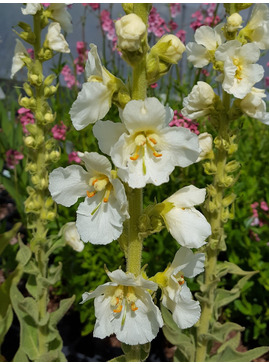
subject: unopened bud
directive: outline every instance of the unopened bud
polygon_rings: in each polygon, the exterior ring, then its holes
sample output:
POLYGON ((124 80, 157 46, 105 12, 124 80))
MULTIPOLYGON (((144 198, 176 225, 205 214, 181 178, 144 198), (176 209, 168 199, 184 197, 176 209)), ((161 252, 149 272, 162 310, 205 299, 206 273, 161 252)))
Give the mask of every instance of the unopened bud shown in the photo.
POLYGON ((46 219, 50 221, 53 221, 55 219, 56 215, 56 213, 52 211, 49 211, 46 215, 46 219))
POLYGON ((176 64, 182 57, 183 52, 185 51, 185 47, 184 45, 178 37, 172 34, 169 34, 165 35, 152 47, 151 52, 158 55, 159 58, 168 63, 171 63, 176 64))
POLYGON ((54 80, 55 79, 55 75, 51 74, 45 78, 44 82, 44 86, 50 86, 54 80))
POLYGON ((228 17, 227 20, 227 31, 230 32, 235 32, 240 28, 242 28, 241 23, 242 25, 243 20, 240 14, 236 13, 234 13, 228 17))
POLYGON ((25 137, 24 141, 25 145, 29 148, 33 148, 35 145, 35 141, 33 137, 32 136, 29 136, 25 137))
POLYGON ((49 160, 55 163, 56 162, 58 161, 61 155, 61 154, 60 152, 55 150, 56 151, 52 151, 49 155, 49 160))
POLYGON ((141 42, 146 33, 146 25, 138 15, 132 13, 122 17, 122 18, 116 21, 115 24, 116 33, 118 37, 118 47, 123 50, 131 52, 135 52, 141 48, 141 42))
POLYGON ((19 102, 20 106, 21 106, 28 109, 30 108, 30 99, 27 97, 23 97, 19 99, 19 102))
POLYGON ((233 160, 226 164, 225 169, 226 172, 228 173, 232 173, 236 171, 236 170, 240 168, 240 163, 235 160, 233 160))
POLYGON ((27 96, 31 97, 33 96, 33 92, 30 85, 29 84, 25 82, 23 85, 23 88, 27 95, 27 96))
POLYGON ((47 113, 44 115, 44 119, 47 124, 48 122, 48 124, 53 122, 55 118, 55 116, 51 113, 47 113))

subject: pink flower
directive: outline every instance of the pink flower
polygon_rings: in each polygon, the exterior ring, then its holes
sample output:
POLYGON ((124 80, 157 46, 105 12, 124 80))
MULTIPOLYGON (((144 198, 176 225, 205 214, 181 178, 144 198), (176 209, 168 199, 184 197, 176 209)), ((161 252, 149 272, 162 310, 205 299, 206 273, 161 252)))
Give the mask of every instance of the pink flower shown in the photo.
POLYGON ((55 125, 51 130, 51 131, 53 135, 54 139, 59 140, 65 140, 66 136, 67 126, 61 120, 61 125, 55 125))
POLYGON ((154 83, 149 86, 153 89, 154 89, 158 87, 158 84, 156 83, 154 83))
POLYGON ((184 43, 186 38, 186 31, 184 30, 179 30, 175 35, 184 43))
POLYGON ((82 3, 83 6, 88 6, 88 5, 94 10, 98 10, 100 8, 100 4, 98 3, 82 3))
POLYGON ((77 41, 76 46, 77 52, 80 54, 84 54, 86 49, 85 44, 83 41, 77 41))
POLYGON ((179 14, 181 10, 181 6, 180 3, 170 3, 170 5, 171 17, 174 18, 179 14))
POLYGON ((73 161, 77 163, 80 163, 81 161, 81 159, 79 157, 77 152, 73 151, 74 152, 71 152, 68 156, 69 163, 73 162, 73 161))
POLYGON ((201 73, 205 75, 207 78, 210 74, 206 69, 202 69, 201 73))
MULTIPOLYGON (((71 70, 69 66, 67 65, 65 65, 62 70, 61 73, 62 74, 67 85, 67 87, 71 89, 76 83, 76 80, 74 75, 73 75, 71 70)), ((78 85, 79 85, 78 81, 77 84, 78 85)))
POLYGON ((268 204, 264 201, 263 200, 260 204, 260 208, 264 211, 267 211, 265 212, 269 211, 269 209, 268 204))
POLYGON ((30 49, 27 49, 27 51, 31 58, 34 59, 34 50, 32 48, 28 48, 30 49))
POLYGON ((27 134, 29 133, 26 127, 27 124, 33 124, 35 121, 34 116, 31 111, 32 110, 28 109, 21 107, 23 108, 18 109, 18 118, 20 121, 22 125, 23 129, 23 133, 27 134))
POLYGON ((169 22, 169 27, 171 30, 172 31, 176 30, 178 26, 177 23, 172 20, 170 21, 169 22))
POLYGON ((169 126, 171 126, 184 127, 190 129, 190 131, 196 134, 197 135, 201 134, 200 133, 198 129, 198 126, 199 124, 190 119, 185 117, 180 113, 176 110, 174 112, 174 116, 172 120, 169 124, 169 126))
POLYGON ((19 162, 21 160, 24 158, 24 155, 16 150, 12 149, 9 149, 6 153, 6 163, 8 168, 10 169, 14 169, 15 167, 19 162))
POLYGON ((107 39, 113 42, 113 45, 116 45, 117 39, 116 33, 115 30, 115 25, 112 19, 111 18, 110 12, 107 10, 102 10, 100 16, 101 14, 101 24, 102 28, 106 35, 107 39))
POLYGON ((265 86, 268 87, 269 87, 269 77, 265 77, 265 86))
POLYGON ((149 33, 153 33, 156 37, 162 37, 166 32, 170 32, 170 31, 166 24, 164 19, 160 16, 155 7, 152 7, 152 8, 149 15, 148 22, 149 26, 148 31, 149 33))
POLYGON ((41 3, 45 8, 49 6, 51 4, 49 3, 41 3))

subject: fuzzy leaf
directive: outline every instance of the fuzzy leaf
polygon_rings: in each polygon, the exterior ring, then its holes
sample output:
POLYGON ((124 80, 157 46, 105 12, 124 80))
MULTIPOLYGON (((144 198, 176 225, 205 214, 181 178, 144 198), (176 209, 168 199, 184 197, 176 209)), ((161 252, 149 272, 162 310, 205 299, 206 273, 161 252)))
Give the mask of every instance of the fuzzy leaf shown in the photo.
POLYGON ((25 298, 19 302, 18 301, 18 306, 20 309, 21 310, 27 314, 33 319, 36 324, 38 324, 38 309, 37 304, 35 301, 32 297, 27 297, 25 298))
POLYGON ((231 274, 242 275, 242 276, 249 275, 251 276, 259 272, 257 271, 245 271, 240 268, 240 267, 233 263, 225 261, 225 262, 218 263, 217 268, 216 276, 220 278, 224 276, 229 273, 231 274))
POLYGON ((262 347, 257 348, 253 349, 246 352, 239 352, 235 350, 232 348, 228 347, 222 352, 215 355, 211 357, 208 361, 213 362, 248 362, 253 361, 253 360, 258 358, 263 355, 269 351, 269 347, 262 346, 264 347, 262 347))
POLYGON ((20 248, 17 254, 16 258, 19 263, 21 263, 22 266, 24 266, 28 263, 30 259, 32 254, 31 250, 28 246, 24 244, 19 235, 18 241, 19 239, 19 244, 20 248))
POLYGON ((12 238, 16 235, 21 226, 21 223, 16 223, 12 229, 2 234, 0 234, 0 256, 4 250, 9 243, 12 238))
POLYGON ((181 357, 181 360, 193 362, 194 361, 195 351, 194 339, 192 335, 188 336, 188 335, 182 333, 182 331, 176 324, 173 320, 170 312, 161 304, 161 310, 163 318, 165 324, 162 329, 164 334, 166 338, 172 345, 176 345, 179 351, 177 354, 177 357, 181 357), (179 352, 181 352, 182 358, 179 352))
MULTIPOLYGON (((13 319, 13 312, 10 304, 8 306, 4 315, 2 316, 0 316, 0 349, 1 347, 2 342, 3 344, 4 338, 10 327, 12 323, 13 319)), ((2 305, 2 300, 1 303, 2 305)))
POLYGON ((225 342, 228 335, 231 331, 244 331, 244 327, 232 322, 227 322, 223 324, 219 323, 220 322, 215 322, 212 329, 211 333, 203 335, 202 336, 208 340, 212 341, 216 341, 220 343, 224 343, 225 342))
POLYGON ((12 361, 15 362, 28 362, 29 360, 28 356, 25 353, 21 348, 19 348, 14 357, 12 361))
POLYGON ((125 355, 124 361, 133 361, 132 358, 134 349, 136 351, 137 359, 139 358, 141 362, 145 361, 147 358, 149 354, 150 350, 150 343, 145 343, 147 344, 133 346, 122 343, 121 346, 123 351, 125 355))
POLYGON ((229 340, 224 343, 220 347, 217 352, 220 353, 224 351, 227 347, 231 348, 235 350, 237 349, 240 343, 240 341, 241 335, 239 331, 236 335, 229 340))
POLYGON ((73 303, 75 299, 75 295, 72 296, 72 297, 65 299, 62 300, 61 299, 59 308, 55 311, 51 313, 50 322, 50 324, 54 329, 58 323, 69 309, 73 303))
POLYGON ((63 238, 60 239, 52 243, 50 247, 46 253, 46 258, 50 258, 48 257, 57 249, 65 246, 66 244, 63 238))
POLYGON ((49 352, 45 354, 38 357, 36 361, 41 362, 54 362, 58 361, 62 362, 66 362, 67 360, 62 352, 58 350, 50 350, 49 352))

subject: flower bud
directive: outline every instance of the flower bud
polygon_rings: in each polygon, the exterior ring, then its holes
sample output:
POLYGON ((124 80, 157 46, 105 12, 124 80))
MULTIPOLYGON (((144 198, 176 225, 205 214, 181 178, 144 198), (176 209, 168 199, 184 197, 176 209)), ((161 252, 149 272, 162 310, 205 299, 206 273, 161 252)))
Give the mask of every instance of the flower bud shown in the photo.
POLYGON ((234 13, 228 17, 227 20, 227 31, 230 32, 234 32, 238 30, 238 29, 243 27, 241 25, 243 21, 243 20, 240 14, 236 13, 234 13))
POLYGON ((28 109, 30 108, 30 98, 26 97, 23 97, 19 99, 19 102, 20 106, 21 106, 28 109))
POLYGON ((53 221, 55 218, 56 217, 56 213, 53 211, 49 211, 46 215, 46 219, 50 221, 53 221))
POLYGON ((27 96, 31 97, 33 96, 33 92, 30 85, 29 84, 25 82, 23 85, 23 88, 27 95, 27 96))
POLYGON ((123 50, 131 52, 138 51, 141 47, 141 42, 146 32, 146 26, 140 17, 133 13, 123 16, 122 18, 115 22, 115 27, 118 38, 118 47, 123 50))
POLYGON ((42 76, 37 74, 30 74, 28 78, 29 81, 32 85, 36 86, 40 86, 42 83, 42 76))
POLYGON ((216 174, 217 170, 217 168, 215 164, 214 165, 213 161, 209 161, 211 162, 206 162, 203 164, 204 170, 206 174, 211 175, 216 174))
POLYGON ((44 86, 50 86, 55 79, 55 75, 51 74, 45 78, 44 82, 44 86))
POLYGON ((55 150, 53 151, 49 154, 49 160, 55 163, 56 162, 58 161, 61 155, 61 153, 59 151, 55 150))
POLYGON ((210 158, 210 154, 212 151, 212 147, 213 139, 211 135, 208 133, 207 132, 199 134, 198 138, 199 146, 201 150, 200 154, 196 162, 198 162, 204 159, 210 158))
POLYGON ((45 114, 44 117, 44 121, 49 124, 50 123, 51 123, 55 120, 55 116, 51 113, 49 113, 49 112, 45 114))
POLYGON ((241 165, 240 164, 240 163, 235 160, 228 162, 225 167, 225 171, 228 173, 232 173, 239 169, 241 165))
POLYGON ((66 243, 67 244, 71 246, 75 251, 80 252, 84 249, 84 245, 82 241, 80 239, 79 233, 78 233, 75 222, 68 222, 64 227, 63 232, 63 236, 66 243))
POLYGON ((33 148, 35 144, 35 141, 33 137, 32 136, 28 136, 24 138, 24 142, 27 147, 29 148, 33 148))
POLYGON ((159 58, 168 63, 171 63, 176 64, 182 57, 183 52, 185 51, 185 47, 184 45, 178 37, 172 34, 169 34, 165 35, 152 47, 151 52, 158 55, 159 58))
POLYGON ((40 183, 40 179, 38 175, 33 175, 31 178, 32 183, 36 186, 40 183))
POLYGON ((26 166, 26 171, 29 171, 31 173, 36 173, 37 169, 37 164, 32 162, 28 162, 26 166))
POLYGON ((204 116, 208 115, 212 110, 214 104, 215 96, 216 96, 211 86, 206 83, 202 81, 198 81, 197 85, 194 86, 190 94, 183 100, 183 104, 184 108, 182 110, 182 115, 191 119, 195 119, 204 116))

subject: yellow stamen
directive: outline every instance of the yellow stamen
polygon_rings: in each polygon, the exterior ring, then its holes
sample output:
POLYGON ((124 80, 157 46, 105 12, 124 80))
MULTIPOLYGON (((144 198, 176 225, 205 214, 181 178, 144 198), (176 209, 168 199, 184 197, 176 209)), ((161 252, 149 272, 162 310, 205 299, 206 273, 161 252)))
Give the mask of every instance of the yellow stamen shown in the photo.
POLYGON ((140 146, 137 146, 134 153, 130 158, 132 160, 137 160, 139 156, 139 152, 140 146))
POLYGON ((112 186, 113 185, 109 184, 106 190, 103 201, 106 203, 107 203, 111 192, 112 186))
POLYGON ((87 191, 87 195, 89 198, 93 197, 96 193, 96 191, 92 191, 94 192, 87 191))
POLYGON ((149 137, 149 139, 155 146, 157 143, 156 139, 152 138, 154 137, 149 137))
POLYGON ((131 305, 131 310, 134 311, 138 310, 138 308, 135 304, 134 301, 131 305))
POLYGON ((113 312, 118 313, 122 311, 122 305, 118 305, 116 309, 113 310, 113 312))
POLYGON ((96 179, 92 181, 92 186, 94 186, 94 184, 99 180, 97 179, 96 179))
POLYGON ((182 274, 178 281, 179 285, 183 285, 185 281, 184 282, 184 277, 182 274))

